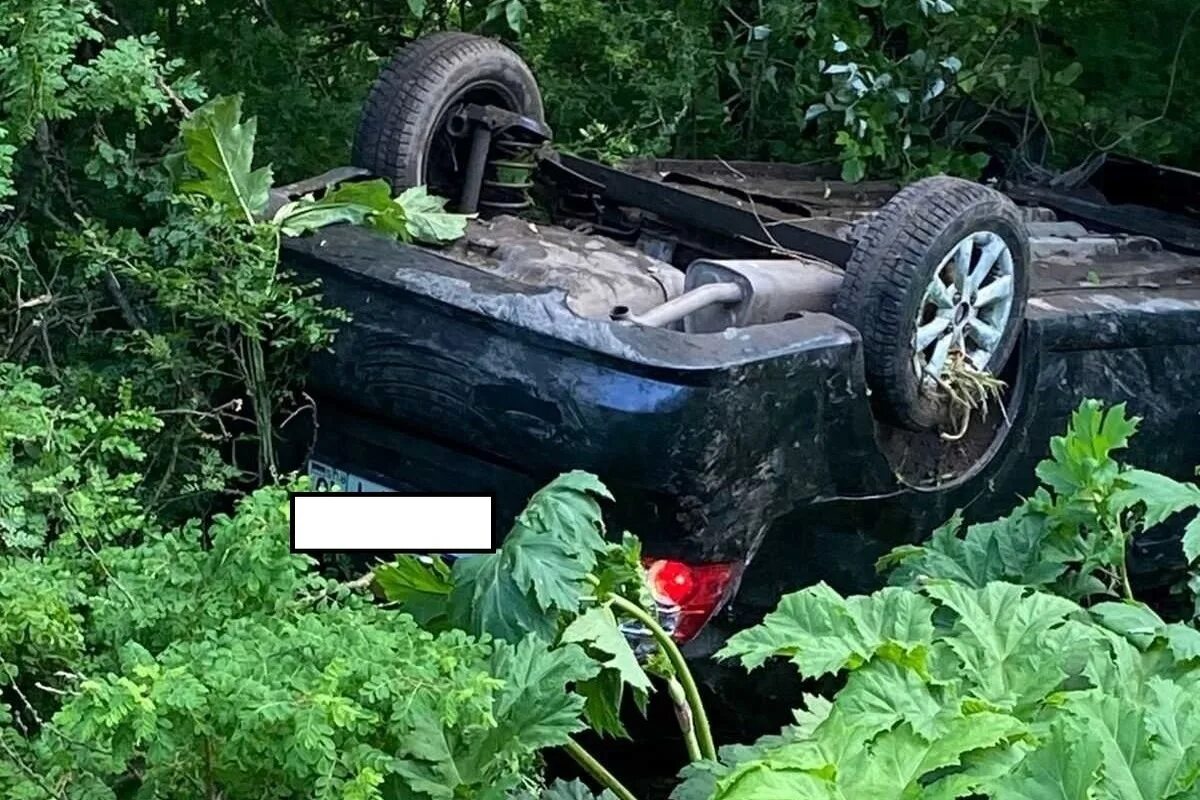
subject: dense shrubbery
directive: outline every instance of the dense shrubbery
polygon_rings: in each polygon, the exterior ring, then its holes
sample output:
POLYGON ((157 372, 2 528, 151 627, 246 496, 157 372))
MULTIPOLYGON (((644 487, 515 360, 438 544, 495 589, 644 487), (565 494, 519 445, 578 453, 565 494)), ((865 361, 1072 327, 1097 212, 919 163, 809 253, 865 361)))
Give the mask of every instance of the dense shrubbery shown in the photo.
POLYGON ((512 39, 531 63, 547 95, 547 108, 561 141, 579 143, 583 129, 604 130, 610 156, 650 150, 684 156, 764 157, 797 160, 840 158, 848 175, 978 171, 984 137, 995 144, 998 132, 1026 146, 1031 159, 1062 165, 1114 147, 1192 167, 1200 157, 1200 143, 1188 118, 1198 91, 1186 77, 1200 68, 1200 37, 1191 34, 1194 5, 1186 0, 1153 0, 1134 9, 1113 0, 1089 3, 1016 0, 952 3, 935 0, 761 0, 757 2, 688 0, 375 0, 371 4, 294 2, 268 6, 237 0, 210 0, 202 13, 183 3, 150 4, 125 0, 116 4, 137 33, 157 32, 173 55, 183 55, 217 92, 246 91, 250 110, 273 121, 267 142, 271 158, 289 174, 320 169, 343 158, 360 99, 380 57, 409 37, 441 27, 483 30, 512 39))
POLYGON ((310 559, 289 553, 287 487, 260 490, 204 530, 195 524, 161 531, 145 519, 137 543, 80 545, 91 526, 69 527, 44 547, 0 554, 0 789, 6 799, 144 797, 175 798, 404 798, 500 797, 532 778, 536 750, 563 743, 580 727, 584 699, 569 689, 600 671, 578 644, 550 648, 533 637, 510 644, 451 631, 431 635, 409 617, 374 605, 360 591, 318 576, 310 559))
MULTIPOLYGON (((1200 489, 1120 466, 1109 456, 1133 430, 1121 412, 1086 407, 1039 474, 1047 487, 1006 519, 962 531, 955 520, 923 547, 894 553, 895 586, 869 597, 841 598, 821 586, 790 596, 764 625, 735 639, 728 652, 752 666, 775 654, 791 656, 806 674, 851 673, 836 698, 812 701, 783 734, 717 755, 694 686, 670 645, 640 664, 617 623, 653 624, 642 589, 636 539, 603 540, 597 508, 606 490, 586 475, 570 474, 537 495, 500 554, 453 565, 400 561, 361 581, 336 582, 287 550, 286 505, 273 446, 282 426, 307 407, 298 377, 310 352, 328 344, 339 315, 278 268, 279 235, 344 220, 436 241, 462 225, 419 189, 395 201, 368 183, 261 218, 272 175, 293 179, 344 162, 359 103, 383 56, 410 37, 439 28, 483 29, 513 40, 539 73, 559 139, 606 158, 647 152, 840 161, 847 176, 979 170, 978 139, 1009 118, 1030 159, 1066 162, 1112 147, 1195 166, 1200 144, 1186 114, 1197 98, 1193 4, 1177 0, 1151 2, 1131 33, 1125 4, 994 0, 956 7, 938 0, 704 2, 700 0, 371 0, 367 2, 0 0, 0 795, 18 800, 349 798, 587 797, 580 784, 539 787, 538 751, 562 745, 588 765, 571 735, 586 726, 619 735, 622 696, 644 703, 656 677, 679 709, 692 766, 679 790, 681 798, 981 793, 1036 798, 1057 781, 1065 798, 1184 796, 1197 780, 1196 632, 1131 600, 1124 560, 1129 537, 1200 500, 1200 489), (194 156, 219 142, 239 157, 226 170, 194 156), (369 583, 409 614, 369 602, 369 583), (233 94, 264 121, 257 138, 233 94)), ((1190 560, 1200 555, 1195 523, 1183 545, 1190 560)))
MULTIPOLYGON (((957 516, 923 546, 899 548, 879 564, 892 572, 892 585, 871 595, 843 598, 823 584, 786 596, 761 625, 733 636, 722 654, 755 669, 770 657, 787 656, 807 677, 846 672, 845 686, 830 700, 814 696, 796 715, 796 724, 749 747, 727 748, 718 763, 694 764, 674 796, 679 800, 785 797, 824 798, 954 798, 968 795, 998 798, 1181 798, 1194 796, 1200 783, 1200 634, 1191 623, 1168 623, 1131 596, 1124 562, 1132 536, 1200 503, 1198 487, 1125 466, 1113 458, 1137 427, 1120 406, 1106 412, 1090 401, 1075 414, 1067 434, 1051 441, 1051 457, 1037 468, 1044 487, 1006 518, 965 529, 957 516)), ((1189 561, 1200 555, 1200 522, 1192 519, 1182 542, 1189 561)))

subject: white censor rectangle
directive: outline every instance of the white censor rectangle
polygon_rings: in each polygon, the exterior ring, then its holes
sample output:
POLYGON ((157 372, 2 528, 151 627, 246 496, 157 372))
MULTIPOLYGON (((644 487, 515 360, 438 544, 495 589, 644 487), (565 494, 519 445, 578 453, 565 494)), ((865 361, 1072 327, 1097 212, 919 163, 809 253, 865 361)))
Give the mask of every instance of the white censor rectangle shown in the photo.
POLYGON ((338 553, 360 551, 395 553, 477 553, 494 551, 492 528, 492 498, 488 496, 417 496, 389 493, 294 493, 291 497, 292 551, 306 553, 338 553))

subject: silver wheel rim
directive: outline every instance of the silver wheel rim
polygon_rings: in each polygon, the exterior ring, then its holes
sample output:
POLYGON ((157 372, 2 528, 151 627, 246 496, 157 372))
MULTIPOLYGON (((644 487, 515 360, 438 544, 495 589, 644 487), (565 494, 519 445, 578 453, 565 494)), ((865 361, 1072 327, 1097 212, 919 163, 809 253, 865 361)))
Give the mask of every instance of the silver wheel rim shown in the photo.
POLYGON ((1011 315, 1014 293, 1014 259, 1009 246, 999 234, 989 231, 978 231, 965 237, 952 247, 934 271, 918 309, 912 342, 915 373, 926 384, 936 384, 943 378, 952 354, 958 351, 977 370, 987 370, 1003 339, 1011 315))

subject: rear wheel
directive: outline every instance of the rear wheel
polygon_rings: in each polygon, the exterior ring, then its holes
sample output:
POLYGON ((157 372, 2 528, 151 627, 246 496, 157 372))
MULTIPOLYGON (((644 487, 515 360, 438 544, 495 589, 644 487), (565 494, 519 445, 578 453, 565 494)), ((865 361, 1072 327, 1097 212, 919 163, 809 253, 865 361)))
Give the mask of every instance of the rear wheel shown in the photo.
POLYGON ((956 359, 986 373, 998 374, 1012 352, 1020 332, 1028 289, 1030 256, 1027 233, 1017 207, 1001 193, 969 181, 942 177, 923 180, 900 191, 860 231, 834 311, 859 329, 863 341, 864 367, 878 413, 885 421, 914 430, 932 429, 948 422, 949 410, 939 386, 956 359))
POLYGON ((469 156, 470 137, 455 115, 468 104, 493 105, 543 122, 544 113, 539 89, 528 67, 513 51, 496 41, 471 34, 448 32, 423 37, 402 49, 380 75, 368 97, 356 136, 353 163, 389 180, 397 190, 427 184, 435 194, 456 197, 469 156))

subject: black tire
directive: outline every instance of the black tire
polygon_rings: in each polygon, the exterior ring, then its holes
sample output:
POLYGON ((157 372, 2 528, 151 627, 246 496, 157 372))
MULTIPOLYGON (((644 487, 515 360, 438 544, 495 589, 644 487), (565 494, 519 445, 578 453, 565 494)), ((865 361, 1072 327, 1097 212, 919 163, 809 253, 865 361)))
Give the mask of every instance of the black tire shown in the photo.
POLYGON ((997 375, 1010 357, 1019 337, 1027 298, 1031 257, 1027 233, 1018 208, 1000 192, 970 181, 938 176, 917 182, 900 191, 856 233, 858 237, 833 309, 836 315, 855 326, 862 336, 865 373, 877 416, 885 422, 914 430, 927 430, 947 424, 948 407, 935 393, 925 390, 914 366, 914 339, 917 317, 933 274, 952 248, 970 233, 990 231, 1002 237, 1013 257, 1013 297, 1008 321, 985 369, 997 375))
POLYGON ((451 111, 468 101, 494 105, 544 122, 544 112, 539 89, 527 65, 511 50, 495 40, 464 33, 445 32, 422 37, 400 50, 380 75, 367 98, 356 135, 352 163, 390 181, 396 190, 426 184, 436 193, 454 197, 459 189, 452 164, 464 165, 470 142, 454 140, 445 133, 444 125, 451 111))

